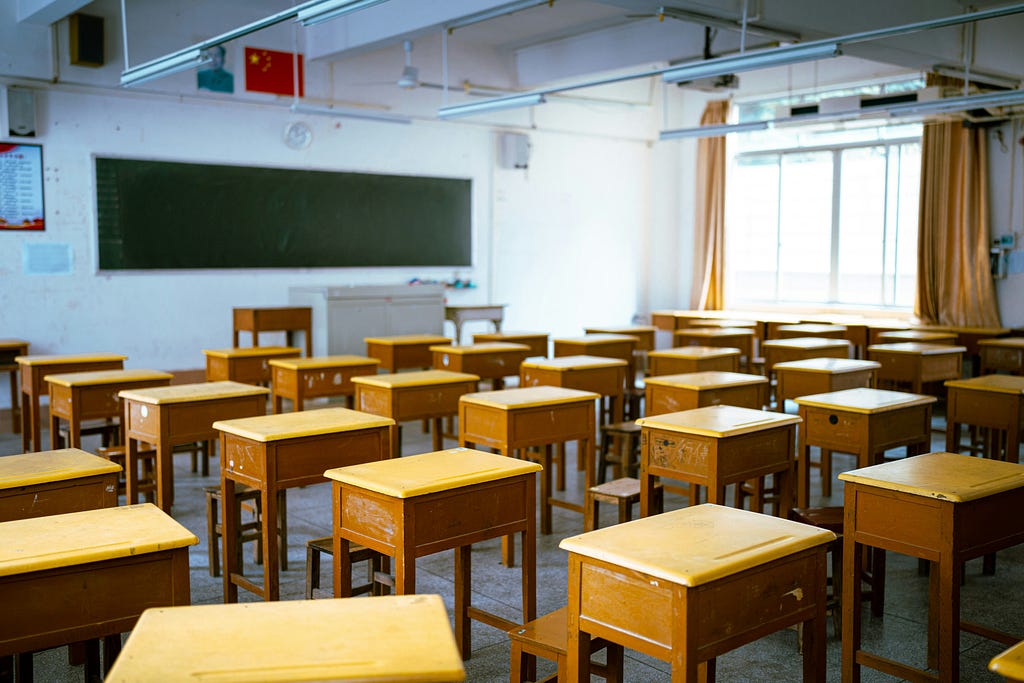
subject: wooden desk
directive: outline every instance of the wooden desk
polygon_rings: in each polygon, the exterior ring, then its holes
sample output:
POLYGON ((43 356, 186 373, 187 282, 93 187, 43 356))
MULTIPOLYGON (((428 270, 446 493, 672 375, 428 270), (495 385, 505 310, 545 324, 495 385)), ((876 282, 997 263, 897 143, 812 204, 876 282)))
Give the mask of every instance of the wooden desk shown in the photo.
POLYGON ((283 413, 283 399, 291 400, 293 412, 303 410, 306 399, 346 396, 350 407, 356 389, 351 378, 376 374, 380 361, 370 357, 351 355, 317 357, 277 359, 269 360, 271 371, 271 393, 275 413, 283 413))
POLYGON ((909 329, 905 330, 896 330, 882 331, 877 335, 878 343, 915 342, 938 344, 954 344, 957 338, 957 334, 950 332, 934 331, 919 329, 909 329))
POLYGON ((1018 375, 1024 375, 1024 338, 1016 337, 980 340, 978 343, 980 359, 980 374, 987 374, 997 372, 1005 372, 1018 375))
POLYGON ((866 324, 868 336, 868 346, 880 343, 879 335, 887 331, 891 331, 906 330, 911 328, 910 324, 907 320, 893 319, 866 319, 866 324))
POLYGON ((717 371, 701 372, 652 377, 645 381, 645 406, 648 415, 656 415, 722 404, 750 408, 759 410, 765 406, 768 398, 768 380, 765 376, 717 371))
POLYGON ((541 386, 462 395, 459 405, 459 445, 464 447, 470 444, 497 449, 502 455, 511 456, 516 450, 543 446, 540 508, 541 533, 551 533, 551 506, 557 506, 584 514, 583 505, 555 499, 552 495, 552 445, 577 440, 577 457, 585 460, 584 490, 594 485, 595 400, 600 397, 596 393, 556 387, 541 386))
POLYGON ((814 358, 835 358, 848 359, 851 354, 851 347, 848 340, 823 337, 798 337, 764 341, 762 347, 766 375, 770 377, 777 363, 814 358))
POLYGON ((637 339, 636 352, 649 352, 655 350, 655 341, 657 328, 653 326, 638 326, 587 327, 584 327, 585 335, 602 334, 623 335, 635 337, 637 339))
POLYGON ((745 361, 741 361, 742 367, 749 369, 752 362, 754 346, 754 330, 744 328, 686 328, 678 330, 674 333, 674 346, 709 346, 723 348, 735 348, 739 349, 745 361))
POLYGON ((803 681, 825 681, 826 664, 826 545, 836 538, 830 531, 756 513, 713 505, 699 505, 593 531, 563 540, 559 546, 569 553, 567 680, 589 682, 590 638, 599 637, 671 663, 671 681, 698 681, 701 668, 713 675, 715 657, 791 625, 803 623, 803 681))
POLYGON ((290 347, 294 346, 294 331, 303 331, 307 358, 312 356, 312 307, 260 307, 258 308, 233 308, 233 330, 232 347, 239 347, 239 332, 246 331, 251 333, 253 348, 259 345, 259 332, 278 331, 286 331, 286 345, 290 347))
POLYGON ((950 683, 959 681, 960 629, 1012 644, 1020 639, 960 620, 960 594, 964 563, 970 559, 1024 542, 1024 516, 1015 513, 1024 507, 1024 466, 949 453, 933 453, 843 473, 839 477, 845 482, 844 509, 842 680, 848 682, 859 680, 861 666, 867 666, 904 679, 950 683), (930 561, 928 669, 938 669, 938 675, 862 650, 861 583, 858 579, 866 545, 930 561))
POLYGON ((105 683, 132 683, 153 679, 168 683, 186 683, 213 677, 225 683, 262 683, 268 680, 283 681, 331 680, 335 681, 445 683, 465 681, 465 674, 441 597, 434 595, 376 597, 371 599, 298 601, 236 605, 203 605, 145 610, 135 626, 105 683), (310 625, 315 625, 316 633, 310 636, 310 625))
POLYGON ((655 514, 654 489, 657 477, 665 477, 707 487, 709 503, 725 504, 725 486, 774 474, 778 484, 780 500, 774 507, 775 515, 785 517, 791 504, 793 484, 791 475, 798 417, 746 408, 722 405, 646 417, 636 421, 642 426, 640 471, 641 489, 641 516, 646 517, 655 514))
POLYGON ((833 339, 845 339, 847 330, 845 326, 841 325, 812 323, 800 323, 791 325, 781 325, 777 327, 778 339, 805 338, 813 337, 833 339))
POLYGON ((14 359, 18 356, 28 355, 29 343, 25 341, 16 339, 0 339, 0 372, 8 372, 9 377, 12 433, 19 433, 21 429, 20 392, 18 388, 18 377, 19 367, 14 359))
POLYGON ((504 331, 491 333, 479 333, 473 335, 473 343, 500 342, 508 343, 523 344, 529 347, 528 357, 537 356, 548 357, 548 337, 547 333, 529 332, 512 332, 504 331))
POLYGON ((1002 676, 1008 681, 1024 681, 1024 640, 1022 642, 1001 653, 992 659, 989 664, 989 670, 1002 676))
POLYGON ((584 355, 576 355, 545 359, 526 360, 522 363, 520 371, 520 387, 551 386, 592 392, 608 398, 612 404, 609 413, 609 422, 622 421, 624 407, 623 394, 628 364, 625 360, 612 358, 584 355))
POLYGON ((178 444, 211 441, 218 436, 212 424, 217 420, 262 415, 266 412, 267 389, 233 382, 187 384, 120 392, 125 408, 124 428, 126 448, 125 467, 126 499, 129 504, 136 503, 138 494, 138 452, 140 443, 152 443, 156 450, 156 502, 165 512, 169 512, 173 503, 173 446, 178 444))
POLYGON ((773 368, 777 381, 775 394, 777 408, 783 412, 786 399, 794 399, 800 396, 825 393, 860 387, 874 388, 876 383, 876 374, 881 365, 873 361, 838 358, 812 358, 808 359, 776 363, 773 368))
POLYGON ((797 397, 798 415, 803 421, 798 447, 798 476, 797 507, 804 508, 809 506, 809 446, 820 446, 822 469, 822 495, 831 496, 831 451, 856 454, 858 467, 866 467, 880 462, 886 450, 906 446, 909 456, 926 452, 930 445, 931 415, 935 397, 866 388, 855 388, 835 392, 797 397))
POLYGON ((142 611, 152 606, 188 605, 190 601, 188 547, 199 541, 192 533, 152 505, 113 507, 0 523, 0 600, 6 614, 18 617, 0 619, 0 657, 108 636, 112 655, 120 647, 120 634, 132 629, 142 611))
POLYGON ((524 344, 489 342, 458 346, 433 346, 429 348, 433 354, 433 369, 475 374, 481 379, 490 380, 494 389, 503 389, 505 376, 518 376, 520 363, 530 354, 530 348, 524 344))
POLYGON ((1003 327, 942 326, 915 325, 913 329, 951 333, 956 335, 955 343, 967 347, 967 356, 978 356, 981 342, 988 340, 1002 338, 1010 334, 1012 329, 1003 327))
POLYGON ((367 355, 380 360, 382 369, 390 373, 403 369, 423 369, 432 367, 432 356, 431 346, 451 344, 452 340, 443 336, 428 334, 412 334, 383 337, 369 337, 364 339, 367 346, 367 355))
POLYGON ((173 374, 147 369, 128 369, 124 370, 106 370, 48 375, 43 378, 49 385, 50 407, 50 444, 53 449, 60 447, 60 419, 68 421, 68 447, 81 448, 81 424, 87 420, 108 419, 120 419, 123 410, 119 396, 119 391, 170 385, 173 374))
POLYGON ((1021 432, 1024 425, 1024 377, 1005 375, 985 375, 976 378, 946 381, 947 395, 946 418, 946 450, 953 453, 960 452, 960 428, 964 425, 983 428, 988 433, 982 435, 981 456, 1012 462, 1019 462, 1021 432))
POLYGON ((915 342, 902 342, 898 343, 873 345, 868 347, 868 358, 881 364, 877 377, 879 385, 907 383, 913 393, 920 393, 925 383, 956 379, 962 377, 962 359, 966 348, 962 346, 940 345, 915 342))
POLYGON ((741 349, 706 346, 684 346, 650 352, 648 356, 650 375, 654 377, 666 375, 711 371, 738 372, 741 349))
POLYGON ((471 544, 517 533, 521 535, 523 551, 522 572, 522 625, 536 618, 536 475, 538 464, 474 450, 459 448, 330 470, 324 473, 332 482, 334 555, 334 582, 335 597, 348 597, 351 593, 350 543, 356 543, 394 558, 396 593, 411 594, 416 592, 416 558, 451 549, 455 549, 455 638, 464 660, 471 654, 470 618, 507 631, 518 624, 471 606, 471 544))
POLYGON ((206 373, 205 377, 207 382, 222 381, 231 381, 255 385, 266 386, 270 385, 272 372, 269 363, 272 359, 293 358, 301 357, 301 348, 272 346, 266 347, 216 349, 203 349, 206 360, 206 373))
POLYGON ((455 331, 454 344, 461 344, 463 324, 468 321, 475 320, 489 321, 493 323, 496 332, 500 332, 503 319, 503 312, 507 304, 484 304, 480 305, 445 305, 445 319, 454 323, 455 331))
POLYGON ((0 522, 117 506, 117 482, 121 467, 105 459, 75 448, 0 457, 0 522))
POLYGON ((651 317, 652 325, 660 330, 672 332, 689 326, 690 319, 698 319, 705 317, 706 311, 665 310, 651 311, 651 317))
MULTIPOLYGON (((260 490, 263 520, 277 520, 278 492, 290 488, 322 483, 324 471, 332 468, 390 458, 394 420, 344 408, 325 409, 216 421, 212 427, 220 432, 220 474, 223 500, 234 500, 236 483, 260 490)), ((241 576, 235 544, 239 510, 234 506, 224 506, 222 516, 222 547, 224 562, 224 603, 237 602, 239 586, 269 601, 279 600, 278 540, 275 524, 261 524, 263 560, 263 587, 241 576)))
POLYGON ((621 359, 627 362, 625 385, 626 389, 634 387, 636 379, 636 365, 634 357, 634 353, 638 346, 639 341, 637 337, 631 335, 615 334, 588 334, 581 337, 553 339, 553 357, 574 356, 594 356, 621 359))
POLYGON ((126 356, 108 353, 97 354, 45 355, 18 356, 14 359, 20 369, 22 403, 22 451, 42 450, 41 435, 39 398, 48 393, 48 386, 44 379, 45 375, 112 369, 121 369, 126 356))
MULTIPOLYGON (((352 379, 356 389, 355 398, 355 409, 392 419, 396 424, 412 420, 433 420, 433 448, 440 451, 443 447, 442 419, 458 415, 460 397, 477 390, 478 375, 440 370, 421 371, 358 377, 352 379)), ((400 433, 397 426, 393 433, 392 457, 401 457, 400 433)))

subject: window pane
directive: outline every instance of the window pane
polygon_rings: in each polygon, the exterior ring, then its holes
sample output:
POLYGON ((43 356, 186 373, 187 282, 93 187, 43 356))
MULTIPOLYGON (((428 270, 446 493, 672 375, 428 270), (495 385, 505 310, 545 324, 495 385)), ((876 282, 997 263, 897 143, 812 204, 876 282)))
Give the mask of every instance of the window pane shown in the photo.
POLYGON ((779 261, 779 286, 778 299, 786 301, 828 301, 831 264, 830 252, 831 246, 833 152, 784 154, 781 167, 779 261))
POLYGON ((891 305, 913 307, 916 288, 916 280, 921 152, 919 143, 900 145, 900 151, 898 201, 898 229, 895 236, 896 263, 894 267, 895 279, 895 293, 891 305))
POLYGON ((847 149, 842 152, 841 186, 840 191, 837 290, 838 302, 877 305, 883 302, 883 276, 886 229, 886 148, 881 146, 847 149))
POLYGON ((736 164, 727 184, 727 193, 729 200, 728 213, 729 217, 726 241, 726 258, 728 279, 727 290, 741 293, 746 301, 774 301, 776 297, 775 289, 778 209, 779 155, 766 155, 745 159, 736 164))

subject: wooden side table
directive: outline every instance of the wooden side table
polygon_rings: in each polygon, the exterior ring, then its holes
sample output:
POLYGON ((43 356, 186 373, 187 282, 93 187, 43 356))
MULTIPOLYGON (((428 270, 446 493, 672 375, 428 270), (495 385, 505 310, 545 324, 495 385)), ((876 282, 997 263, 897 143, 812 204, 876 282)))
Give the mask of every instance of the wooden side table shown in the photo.
POLYGON ((742 356, 741 363, 742 367, 749 370, 753 361, 754 343, 755 334, 754 330, 745 328, 685 328, 675 331, 674 336, 674 346, 710 346, 724 348, 738 348, 742 356))
POLYGON ((299 330, 304 334, 306 357, 312 356, 312 307, 260 307, 258 308, 233 308, 233 330, 232 347, 239 347, 239 332, 246 331, 251 333, 253 347, 259 346, 259 336, 260 332, 277 331, 286 331, 286 345, 290 347, 294 346, 294 333, 299 330))
POLYGON ((827 337, 795 337, 765 341, 762 347, 765 364, 765 374, 771 377, 776 363, 813 358, 835 358, 848 359, 851 354, 851 346, 847 340, 827 337))
MULTIPOLYGON (((220 432, 221 457, 220 470, 222 500, 234 500, 236 483, 260 490, 263 520, 278 519, 278 491, 325 482, 323 474, 328 469, 390 458, 394 420, 344 408, 324 409, 217 421, 212 427, 220 432)), ((277 531, 273 523, 262 523, 263 581, 262 587, 241 575, 236 547, 238 522, 238 507, 225 504, 222 516, 222 552, 224 560, 224 603, 237 602, 239 586, 269 601, 279 600, 279 576, 277 531)))
POLYGON ((964 563, 970 559, 1024 542, 1024 516, 1010 512, 1024 507, 1024 465, 948 453, 931 453, 843 473, 845 510, 844 531, 842 681, 859 681, 860 666, 867 666, 907 680, 934 680, 947 683, 959 681, 960 633, 962 629, 1012 645, 1019 639, 960 619, 960 589, 964 563), (858 579, 865 549, 869 546, 908 555, 932 562, 929 586, 929 640, 927 669, 938 669, 938 675, 861 649, 862 622, 860 605, 861 583, 858 579))
POLYGON ((575 355, 544 359, 527 360, 522 363, 520 371, 520 387, 552 386, 592 392, 608 398, 611 404, 608 422, 617 422, 623 420, 624 400, 624 389, 628 364, 624 359, 583 355, 575 355))
POLYGON ((879 386, 887 386, 907 384, 912 392, 921 393, 924 384, 952 379, 959 379, 962 374, 962 359, 966 348, 962 346, 928 344, 917 342, 900 342, 888 344, 877 344, 868 347, 868 358, 882 364, 877 376, 879 386))
POLYGON ((1021 432, 1024 425, 1024 377, 1008 375, 985 375, 976 378, 946 381, 947 395, 946 418, 946 451, 957 453, 961 451, 960 431, 962 426, 979 427, 986 431, 982 440, 981 453, 984 457, 1019 463, 1021 432))
POLYGON ((124 401, 125 465, 126 499, 129 504, 136 503, 138 495, 138 455, 140 443, 152 444, 156 450, 156 502, 165 512, 169 512, 173 503, 173 446, 185 443, 213 441, 218 435, 212 424, 217 420, 262 415, 266 412, 268 389, 234 382, 214 382, 150 388, 120 392, 120 398, 124 401))
POLYGON ((738 372, 741 352, 738 348, 703 346, 684 346, 649 352, 648 356, 650 377, 708 371, 738 372))
POLYGON ((779 501, 774 507, 775 515, 784 517, 788 512, 793 494, 792 472, 796 425, 801 421, 799 417, 732 406, 714 406, 642 418, 636 422, 642 427, 640 472, 641 490, 641 516, 646 517, 655 514, 655 486, 657 477, 665 477, 707 487, 709 503, 725 504, 725 487, 775 474, 779 491, 779 501))
POLYGON ((523 344, 529 347, 528 357, 539 356, 547 357, 549 352, 548 347, 548 334, 537 332, 507 331, 489 333, 475 333, 472 338, 474 344, 478 343, 497 342, 523 344))
POLYGON ((0 459, 0 522, 117 506, 117 483, 121 467, 105 459, 75 448, 6 456, 0 459))
MULTIPOLYGON (((367 376, 352 378, 355 389, 355 409, 391 419, 397 424, 412 420, 433 420, 433 448, 440 451, 443 447, 443 418, 458 415, 460 396, 476 391, 479 377, 472 374, 442 370, 421 371, 367 376)), ((397 425, 393 433, 392 457, 401 457, 400 431, 397 425)))
POLYGON ((615 334, 587 334, 581 337, 553 339, 553 357, 574 356, 594 356, 621 359, 627 362, 625 381, 625 388, 629 389, 635 386, 636 370, 634 355, 639 343, 639 339, 633 335, 615 334))
POLYGON ((878 463, 886 450, 906 446, 909 456, 926 452, 930 447, 931 415, 935 397, 867 388, 855 388, 835 392, 797 397, 798 413, 803 421, 798 448, 798 478, 797 507, 804 508, 809 506, 809 450, 812 445, 821 448, 822 495, 831 496, 831 451, 856 454, 859 468, 878 463))
POLYGON ((473 320, 490 321, 494 326, 495 332, 501 332, 504 309, 508 304, 480 304, 476 305, 445 305, 445 319, 453 323, 455 330, 454 340, 456 345, 461 344, 462 336, 462 327, 464 323, 473 320))
POLYGON ((911 329, 910 321, 898 319, 867 319, 866 324, 868 335, 868 346, 880 343, 879 335, 884 332, 911 329))
POLYGON ((380 360, 382 369, 391 374, 403 369, 423 369, 432 367, 433 353, 429 347, 449 344, 453 341, 447 337, 429 334, 413 334, 382 337, 369 337, 364 339, 367 346, 367 355, 380 360))
POLYGON ((107 679, 106 683, 131 683, 144 680, 159 680, 165 683, 189 683, 216 674, 237 683, 260 683, 272 676, 277 680, 319 680, 375 682, 462 682, 466 676, 452 634, 446 610, 439 595, 377 597, 371 600, 332 600, 214 605, 149 609, 140 617, 107 679), (316 625, 316 636, 310 637, 310 624, 316 625))
POLYGON ((43 377, 47 375, 123 368, 124 355, 108 353, 97 354, 43 355, 18 356, 14 360, 20 367, 22 418, 22 451, 42 450, 41 437, 39 398, 48 393, 48 386, 43 377))
POLYGON ((1024 640, 1009 649, 1001 653, 992 659, 989 664, 989 670, 1004 677, 1008 681, 1024 681, 1024 640))
POLYGON ((1024 338, 1016 337, 992 339, 982 340, 978 342, 980 358, 980 374, 987 374, 997 372, 1005 372, 1018 375, 1024 375, 1024 338))
POLYGON ((776 375, 776 404, 779 411, 784 411, 784 401, 806 395, 826 393, 860 387, 875 388, 877 371, 880 367, 879 363, 872 361, 828 357, 781 362, 775 364, 773 369, 776 375))
MULTIPOLYGON (((108 655, 115 656, 120 646, 120 633, 132 630, 141 612, 152 606, 188 605, 190 601, 188 547, 199 541, 192 533, 154 506, 147 505, 112 507, 0 523, 0 601, 6 613, 18 618, 0 620, 0 657, 40 650, 100 637, 106 639, 108 655)), ((87 671, 87 679, 100 673, 87 671)))
POLYGON ((722 404, 761 410, 768 402, 768 380, 765 376, 726 372, 709 371, 647 378, 645 382, 645 402, 647 415, 657 415, 722 404))
POLYGON ((283 399, 291 401, 293 411, 303 410, 306 399, 346 396, 350 408, 356 390, 351 378, 376 374, 380 361, 370 357, 351 355, 336 355, 319 357, 272 359, 268 362, 271 372, 271 393, 275 413, 283 413, 283 399))
POLYGON ((831 531, 761 514, 714 505, 697 505, 563 539, 559 546, 569 552, 567 680, 590 682, 590 639, 597 636, 672 664, 672 681, 697 681, 704 668, 712 679, 717 656, 791 625, 803 623, 803 681, 825 681, 826 664, 826 545, 837 537, 831 531))
POLYGON ((298 347, 269 347, 234 348, 224 349, 203 349, 206 360, 206 373, 205 377, 207 382, 222 381, 232 381, 269 387, 272 372, 269 363, 272 359, 299 358, 302 352, 298 347))
POLYGON ((803 338, 811 337, 837 339, 845 339, 847 330, 844 325, 816 323, 799 323, 791 325, 781 325, 777 327, 778 339, 803 338))
POLYGON ((518 375, 520 363, 530 354, 530 347, 522 344, 495 342, 486 342, 457 346, 446 345, 430 347, 433 357, 433 369, 474 374, 481 379, 490 380, 494 389, 503 389, 505 377, 518 375))
MULTIPOLYGON (((585 460, 584 491, 594 484, 595 400, 600 397, 596 393, 556 387, 540 386, 462 395, 459 405, 459 445, 464 447, 469 444, 497 449, 502 455, 511 456, 514 451, 534 447, 542 447, 543 469, 540 490, 541 533, 551 533, 551 507, 556 506, 584 514, 583 505, 557 499, 552 496, 552 445, 577 440, 577 457, 585 460)), ((511 561, 510 547, 505 558, 507 563, 511 561)))
POLYGON ((693 311, 673 310, 672 309, 651 311, 651 317, 652 325, 660 330, 671 332, 687 327, 689 318, 699 318, 702 312, 698 311, 693 311))
POLYGON ((334 588, 336 597, 347 597, 351 591, 350 543, 356 543, 395 558, 395 591, 400 594, 416 593, 416 558, 451 549, 455 549, 455 638, 464 659, 470 658, 470 618, 507 631, 518 624, 471 605, 471 544, 486 540, 520 533, 523 549, 522 572, 522 624, 536 618, 536 474, 539 464, 469 449, 460 448, 329 470, 323 474, 332 480, 334 558, 334 588))
POLYGON ((18 339, 0 339, 0 372, 7 372, 9 377, 12 433, 21 433, 21 409, 20 392, 18 386, 19 365, 15 361, 15 357, 28 355, 29 343, 18 339))
POLYGON ((47 375, 43 379, 49 384, 50 406, 50 444, 53 449, 60 447, 60 420, 66 420, 68 424, 68 447, 81 448, 81 426, 86 420, 109 419, 120 419, 123 410, 119 396, 119 391, 169 385, 173 375, 162 371, 143 369, 107 370, 47 375))

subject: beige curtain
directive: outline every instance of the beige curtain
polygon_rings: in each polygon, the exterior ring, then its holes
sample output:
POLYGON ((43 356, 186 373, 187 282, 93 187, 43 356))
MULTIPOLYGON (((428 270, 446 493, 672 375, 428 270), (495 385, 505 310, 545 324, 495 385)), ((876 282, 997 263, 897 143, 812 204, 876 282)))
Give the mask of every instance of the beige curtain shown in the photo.
POLYGON ((1000 322, 989 262, 988 173, 985 133, 979 128, 965 128, 961 122, 934 122, 926 124, 922 142, 922 161, 918 248, 918 265, 915 315, 925 324, 998 327, 1000 322))
MULTIPOLYGON (((698 310, 721 310, 724 306, 724 225, 726 166, 725 137, 699 138, 696 169, 695 225, 693 280, 691 292, 691 308, 698 310)), ((729 100, 708 102, 701 117, 701 125, 726 124, 729 109, 729 100)))

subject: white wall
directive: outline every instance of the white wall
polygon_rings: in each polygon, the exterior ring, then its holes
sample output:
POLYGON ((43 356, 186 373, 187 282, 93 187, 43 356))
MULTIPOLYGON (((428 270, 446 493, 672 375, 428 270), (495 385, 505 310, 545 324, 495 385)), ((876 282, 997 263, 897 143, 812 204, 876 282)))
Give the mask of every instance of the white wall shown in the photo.
MULTIPOLYGON (((990 198, 990 230, 993 238, 1013 233, 1016 243, 1011 258, 1024 260, 1024 122, 1016 120, 989 131, 990 198)), ((1001 320, 1004 327, 1024 328, 1024 273, 1019 271, 995 282, 1001 320)))

